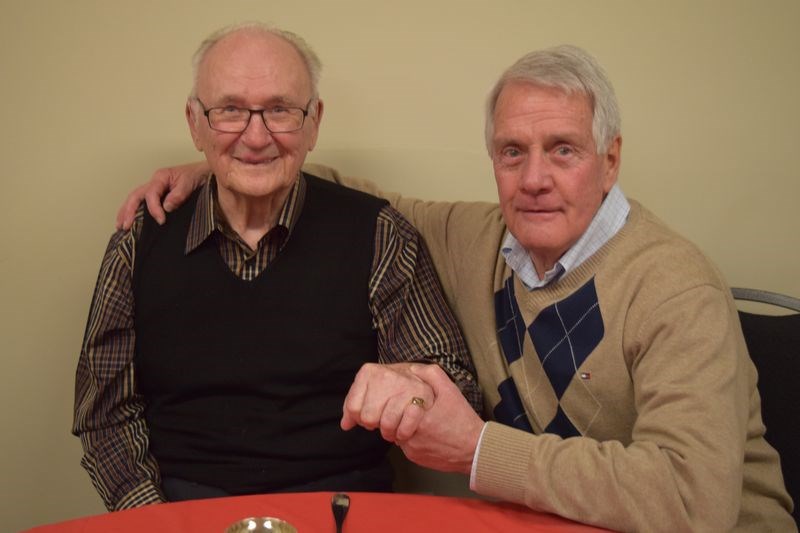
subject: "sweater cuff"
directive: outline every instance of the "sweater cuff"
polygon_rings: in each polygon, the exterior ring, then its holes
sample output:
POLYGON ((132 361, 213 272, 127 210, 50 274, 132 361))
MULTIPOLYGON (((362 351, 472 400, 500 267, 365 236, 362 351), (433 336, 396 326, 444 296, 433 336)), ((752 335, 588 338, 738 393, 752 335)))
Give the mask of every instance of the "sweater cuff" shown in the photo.
POLYGON ((113 510, 118 511, 155 503, 162 503, 166 501, 159 488, 150 481, 145 481, 123 496, 116 504, 113 510))
POLYGON ((477 455, 473 489, 477 493, 511 502, 524 504, 526 484, 529 477, 529 467, 531 439, 533 435, 496 422, 488 422, 485 426, 477 455))

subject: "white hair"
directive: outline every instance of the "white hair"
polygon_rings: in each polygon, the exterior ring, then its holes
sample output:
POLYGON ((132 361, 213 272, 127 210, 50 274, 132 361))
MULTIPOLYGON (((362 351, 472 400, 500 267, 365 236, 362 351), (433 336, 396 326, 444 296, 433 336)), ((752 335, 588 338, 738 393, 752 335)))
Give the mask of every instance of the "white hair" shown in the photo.
POLYGON ((589 98, 593 113, 592 131, 598 154, 605 153, 614 139, 620 134, 621 122, 617 101, 612 84, 603 69, 591 55, 581 48, 570 45, 562 45, 528 53, 506 70, 497 81, 487 98, 485 126, 485 140, 490 156, 492 155, 491 143, 494 132, 494 114, 499 96, 503 88, 510 82, 525 82, 562 89, 568 94, 575 92, 583 93, 589 98))
POLYGON ((191 96, 196 96, 199 68, 211 48, 218 42, 227 36, 240 31, 251 31, 276 36, 284 40, 294 47, 301 57, 305 65, 311 81, 312 98, 316 99, 318 95, 318 85, 322 69, 322 65, 317 55, 304 39, 295 33, 277 28, 261 22, 246 22, 227 26, 216 31, 204 39, 192 57, 193 79, 191 96))

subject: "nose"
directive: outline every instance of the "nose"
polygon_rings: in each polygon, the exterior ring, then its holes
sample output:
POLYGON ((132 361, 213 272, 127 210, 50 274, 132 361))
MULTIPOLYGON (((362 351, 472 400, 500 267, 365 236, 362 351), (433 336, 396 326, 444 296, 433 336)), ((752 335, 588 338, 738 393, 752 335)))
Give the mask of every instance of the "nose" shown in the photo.
POLYGON ((273 140, 272 133, 268 130, 262 117, 259 113, 252 113, 247 126, 240 136, 240 140, 247 146, 254 149, 261 148, 270 144, 273 140))
POLYGON ((532 150, 528 155, 523 165, 519 186, 521 190, 532 193, 537 193, 549 189, 552 185, 552 171, 551 166, 545 154, 538 150, 532 150))

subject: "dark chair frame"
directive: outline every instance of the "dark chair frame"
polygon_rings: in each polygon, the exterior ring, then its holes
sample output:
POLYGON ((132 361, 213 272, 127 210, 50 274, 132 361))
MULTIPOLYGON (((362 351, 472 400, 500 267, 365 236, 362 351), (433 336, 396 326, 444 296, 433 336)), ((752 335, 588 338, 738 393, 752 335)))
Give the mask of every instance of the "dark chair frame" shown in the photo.
POLYGON ((756 289, 731 288, 734 299, 773 305, 790 310, 795 313, 774 316, 739 310, 739 316, 749 353, 759 373, 758 387, 762 402, 762 417, 767 430, 764 438, 779 451, 785 485, 795 504, 793 515, 796 522, 800 523, 800 457, 797 451, 800 440, 800 432, 797 428, 797 420, 800 416, 800 398, 794 380, 800 373, 800 306, 800 299, 785 295, 756 289))

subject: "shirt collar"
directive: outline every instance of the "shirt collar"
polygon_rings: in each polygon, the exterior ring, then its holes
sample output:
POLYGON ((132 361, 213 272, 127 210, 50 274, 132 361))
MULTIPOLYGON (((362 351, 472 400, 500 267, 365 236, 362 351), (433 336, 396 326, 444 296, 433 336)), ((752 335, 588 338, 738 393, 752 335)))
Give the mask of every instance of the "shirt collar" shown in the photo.
POLYGON ((565 274, 573 270, 594 254, 624 226, 630 210, 630 206, 619 185, 615 184, 608 193, 587 229, 580 238, 556 263, 553 268, 546 272, 543 279, 539 278, 529 254, 515 238, 509 232, 505 237, 501 249, 506 263, 519 278, 528 289, 533 289, 543 287, 565 274))
MULTIPOLYGON (((185 245, 185 254, 189 254, 211 236, 215 230, 224 233, 231 232, 219 207, 217 196, 217 188, 215 176, 210 175, 202 187, 196 202, 185 245)), ((300 214, 305 199, 306 183, 303 173, 299 173, 296 180, 289 193, 276 223, 276 227, 284 228, 286 235, 284 239, 288 238, 300 214)))

